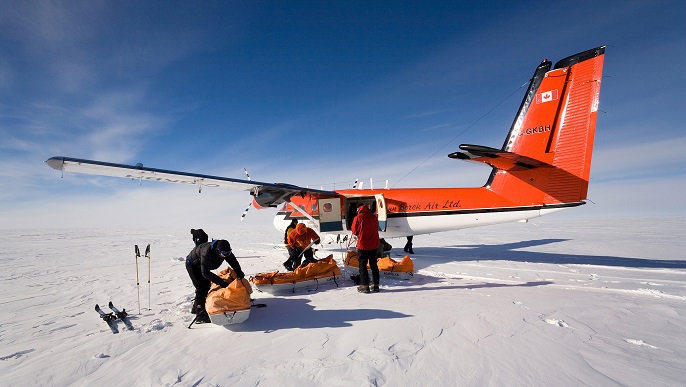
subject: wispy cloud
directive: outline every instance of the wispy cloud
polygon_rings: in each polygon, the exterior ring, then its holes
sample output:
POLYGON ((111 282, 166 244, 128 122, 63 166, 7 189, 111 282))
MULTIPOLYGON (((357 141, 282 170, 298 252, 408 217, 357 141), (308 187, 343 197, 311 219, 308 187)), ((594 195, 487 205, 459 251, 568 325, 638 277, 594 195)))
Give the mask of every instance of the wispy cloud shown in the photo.
POLYGON ((426 132, 444 128, 452 126, 449 124, 437 124, 439 125, 434 125, 429 127, 423 128, 420 131, 426 132))
POLYGON ((683 166, 686 165, 686 154, 684 150, 686 146, 686 137, 671 138, 645 142, 606 146, 594 151, 592 170, 592 177, 599 180, 611 180, 636 179, 648 177, 674 174, 685 175, 686 171, 683 166))
POLYGON ((457 109, 442 109, 440 110, 436 110, 417 113, 405 116, 404 118, 412 119, 413 118, 423 118, 438 115, 449 112, 453 112, 457 109))

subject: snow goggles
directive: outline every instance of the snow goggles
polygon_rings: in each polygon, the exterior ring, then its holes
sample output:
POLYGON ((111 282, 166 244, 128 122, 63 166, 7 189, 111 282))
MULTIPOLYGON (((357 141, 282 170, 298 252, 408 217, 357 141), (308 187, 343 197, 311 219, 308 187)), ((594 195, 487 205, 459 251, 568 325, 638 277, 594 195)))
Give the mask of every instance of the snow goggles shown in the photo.
POLYGON ((230 255, 232 252, 232 250, 230 249, 226 250, 223 250, 219 251, 219 253, 222 257, 226 257, 230 255))

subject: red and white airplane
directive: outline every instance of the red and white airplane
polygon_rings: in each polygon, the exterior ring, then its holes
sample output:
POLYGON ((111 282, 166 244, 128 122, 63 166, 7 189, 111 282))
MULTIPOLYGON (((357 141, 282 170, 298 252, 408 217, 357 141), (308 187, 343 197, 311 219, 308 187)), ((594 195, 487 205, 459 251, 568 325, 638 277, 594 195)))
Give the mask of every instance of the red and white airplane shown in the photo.
POLYGON ((605 45, 561 59, 554 66, 547 59, 538 65, 512 125, 501 149, 465 144, 460 145, 461 151, 448 154, 450 158, 485 164, 493 168, 485 185, 477 188, 418 188, 319 190, 287 184, 262 182, 166 170, 65 157, 53 157, 45 162, 55 170, 194 185, 200 190, 204 187, 217 187, 249 191, 253 198, 253 206, 257 209, 282 206, 275 216, 274 225, 282 231, 293 218, 304 221, 310 226, 334 237, 348 233, 357 208, 361 203, 368 204, 378 217, 381 237, 389 238, 423 234, 530 219, 583 204, 587 195, 603 65, 605 45))

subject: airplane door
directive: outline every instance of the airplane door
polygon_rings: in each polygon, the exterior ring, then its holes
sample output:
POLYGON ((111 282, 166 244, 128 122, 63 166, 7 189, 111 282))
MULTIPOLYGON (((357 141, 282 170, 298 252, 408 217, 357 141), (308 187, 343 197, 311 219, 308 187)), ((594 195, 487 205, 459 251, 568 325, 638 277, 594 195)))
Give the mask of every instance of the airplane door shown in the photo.
POLYGON ((343 231, 340 198, 332 198, 328 199, 318 199, 319 217, 319 223, 320 231, 322 232, 343 231))
POLYGON ((377 215, 379 226, 379 231, 385 232, 387 224, 387 216, 385 199, 383 194, 377 194, 373 196, 375 196, 376 204, 377 215))

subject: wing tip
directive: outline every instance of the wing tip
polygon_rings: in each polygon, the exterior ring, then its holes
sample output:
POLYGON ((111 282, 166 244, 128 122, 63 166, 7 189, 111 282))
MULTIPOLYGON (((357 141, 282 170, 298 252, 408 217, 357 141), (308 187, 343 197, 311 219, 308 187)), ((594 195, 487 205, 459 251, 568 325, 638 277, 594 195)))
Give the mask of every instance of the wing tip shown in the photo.
POLYGON ((52 157, 45 161, 49 167, 50 167, 56 170, 62 171, 64 168, 64 164, 65 158, 63 157, 52 157))

